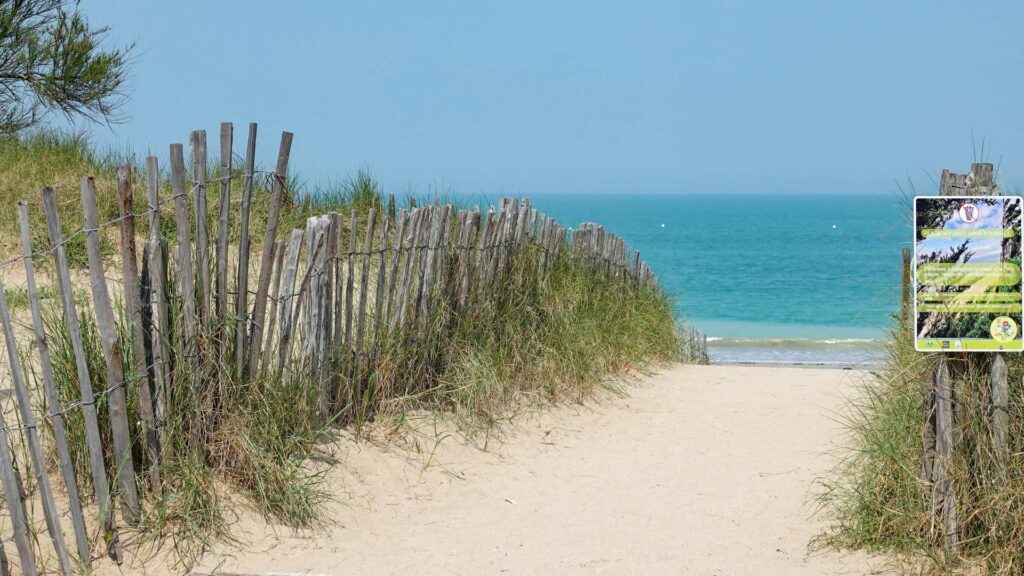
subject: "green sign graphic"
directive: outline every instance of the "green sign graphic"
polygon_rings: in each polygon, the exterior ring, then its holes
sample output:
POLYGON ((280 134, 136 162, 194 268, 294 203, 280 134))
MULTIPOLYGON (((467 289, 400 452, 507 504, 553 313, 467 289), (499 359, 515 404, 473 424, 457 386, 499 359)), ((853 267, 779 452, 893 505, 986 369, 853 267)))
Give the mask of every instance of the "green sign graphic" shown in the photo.
POLYGON ((920 351, 1021 351, 1024 347, 1023 339, 1021 250, 1022 198, 1013 196, 993 197, 942 197, 915 197, 914 310, 915 348, 920 351))

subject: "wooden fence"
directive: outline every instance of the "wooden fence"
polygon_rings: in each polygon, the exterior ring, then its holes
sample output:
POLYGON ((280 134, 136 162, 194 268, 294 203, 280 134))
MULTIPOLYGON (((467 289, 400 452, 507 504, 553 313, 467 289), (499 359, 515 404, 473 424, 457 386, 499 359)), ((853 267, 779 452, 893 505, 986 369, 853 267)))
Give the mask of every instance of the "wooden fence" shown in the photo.
MULTIPOLYGON (((656 279, 637 251, 599 225, 586 223, 571 231, 535 208, 528 200, 504 199, 486 211, 437 204, 396 208, 393 200, 363 215, 331 213, 308 218, 304 229, 293 229, 286 240, 278 240, 280 216, 290 199, 286 184, 293 134, 283 132, 274 172, 257 172, 255 164, 257 126, 251 123, 240 177, 233 165, 233 126, 227 122, 220 127, 219 177, 208 179, 206 132, 192 132, 188 167, 181 143, 169 146, 171 196, 162 195, 158 158, 146 158, 146 209, 137 210, 130 167, 116 172, 120 217, 99 223, 94 180, 83 178, 80 191, 84 220, 76 232, 65 237, 54 190, 41 191, 49 238, 46 246, 33 245, 27 203, 18 204, 23 254, 5 264, 23 266, 32 322, 32 357, 21 357, 5 292, 0 283, 0 312, 17 405, 17 425, 0 424, 0 474, 16 550, 16 560, 24 574, 38 574, 36 542, 11 435, 23 435, 35 488, 61 573, 72 574, 76 562, 89 567, 98 540, 116 562, 122 560, 115 508, 129 525, 139 521, 145 491, 160 495, 159 463, 168 432, 162 426, 169 395, 180 389, 223 396, 201 375, 215 369, 239 382, 297 373, 318 388, 320 413, 325 419, 356 408, 367 378, 366 363, 394 334, 413 334, 421 345, 438 346, 443 327, 494 298, 513 261, 526 250, 533 254, 531 274, 543 278, 557 258, 567 258, 606 277, 637 286, 656 286, 656 279), (56 289, 72 345, 81 398, 61 406, 36 279, 36 262, 53 266, 56 289), (69 447, 64 415, 81 410, 87 440, 96 520, 103 538, 89 532, 69 447), (74 553, 69 551, 39 435, 39 418, 49 421, 62 482, 66 491, 74 553), (80 311, 68 262, 67 245, 81 236, 87 245, 90 307, 80 311), (91 314, 100 335, 107 387, 95 394, 79 314, 91 314), (250 238, 250 213, 258 177, 270 179, 269 207, 263 239, 250 238), (120 270, 111 269, 101 250, 101 241, 117 230, 120 270), (96 402, 105 397, 113 447, 102 446, 96 402), (33 364, 46 406, 33 406, 23 360, 33 364), (161 207, 173 206, 173 238, 162 237, 161 207), (115 298, 123 300, 128 347, 119 338, 115 298), (231 214, 232 179, 242 178, 239 214, 231 214), (128 414, 126 386, 136 389, 138 414, 128 414), (219 194, 219 214, 208 215, 208 194, 219 194), (138 238, 136 224, 146 221, 150 237, 138 238), (129 419, 140 422, 138 438, 129 436, 129 419)), ((0 544, 0 573, 9 574, 10 564, 0 544)), ((703 337, 693 333, 693 346, 705 346, 703 337)))
POLYGON ((684 362, 698 364, 708 364, 710 360, 708 351, 707 336, 695 327, 691 326, 682 325, 677 327, 677 332, 679 333, 681 349, 681 356, 684 362))

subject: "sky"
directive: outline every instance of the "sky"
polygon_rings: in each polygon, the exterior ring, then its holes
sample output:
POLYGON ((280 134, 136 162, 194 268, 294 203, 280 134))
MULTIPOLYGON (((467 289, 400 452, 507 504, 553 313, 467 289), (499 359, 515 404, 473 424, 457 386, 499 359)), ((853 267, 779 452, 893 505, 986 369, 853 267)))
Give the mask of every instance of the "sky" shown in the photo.
POLYGON ((247 123, 259 122, 259 159, 271 165, 282 129, 295 133, 291 165, 310 186, 338 181, 369 168, 389 192, 486 194, 577 193, 891 193, 909 177, 919 193, 932 193, 942 167, 965 173, 979 156, 1000 166, 999 179, 1013 190, 1024 183, 1024 105, 1024 2, 867 1, 745 2, 460 1, 324 2, 82 0, 81 8, 94 25, 110 26, 109 41, 137 44, 124 125, 90 128, 96 144, 166 157, 170 142, 187 142, 189 130, 204 128, 213 139, 222 120, 235 122, 235 152, 243 153, 247 123))

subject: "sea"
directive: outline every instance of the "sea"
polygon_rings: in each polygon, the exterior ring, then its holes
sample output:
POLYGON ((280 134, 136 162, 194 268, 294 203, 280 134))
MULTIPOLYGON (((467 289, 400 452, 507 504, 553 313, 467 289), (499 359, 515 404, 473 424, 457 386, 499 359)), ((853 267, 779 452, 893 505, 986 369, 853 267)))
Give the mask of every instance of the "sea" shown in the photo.
POLYGON ((882 356, 881 343, 893 327, 900 294, 901 249, 910 246, 912 234, 908 201, 895 193, 830 195, 798 194, 697 194, 657 195, 633 194, 530 194, 534 206, 573 229, 583 222, 598 222, 638 249, 674 301, 677 320, 697 327, 708 336, 710 357, 714 363, 852 366, 875 364, 882 356))

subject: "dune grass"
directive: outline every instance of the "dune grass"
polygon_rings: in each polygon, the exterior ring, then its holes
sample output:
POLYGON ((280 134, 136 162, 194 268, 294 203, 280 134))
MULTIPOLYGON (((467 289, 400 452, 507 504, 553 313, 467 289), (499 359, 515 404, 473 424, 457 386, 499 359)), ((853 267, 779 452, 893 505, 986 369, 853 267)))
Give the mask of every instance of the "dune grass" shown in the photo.
MULTIPOLYGON (((136 212, 146 210, 145 159, 132 153, 96 150, 84 136, 43 130, 23 134, 0 136, 0 205, 9 206, 11 210, 0 211, 0 254, 20 254, 17 217, 14 207, 19 200, 28 201, 34 246, 46 246, 48 242, 40 191, 45 186, 54 187, 65 235, 81 227, 83 220, 80 197, 80 182, 83 177, 92 176, 96 183, 98 219, 101 223, 115 219, 119 215, 116 191, 116 171, 118 166, 126 164, 133 166, 133 185, 136 212)), ((364 170, 349 179, 308 189, 303 185, 301 176, 291 174, 286 185, 291 202, 282 207, 278 231, 280 237, 284 239, 293 228, 304 227, 306 217, 334 211, 348 214, 352 209, 365 213, 370 207, 381 208, 384 197, 370 173, 364 170)), ((250 220, 252 238, 259 239, 265 235, 271 183, 267 174, 256 174, 250 220)), ((231 186, 231 213, 234 219, 240 211, 243 181, 242 158, 234 158, 231 186)), ((208 169, 210 182, 207 193, 208 213, 215 216, 219 212, 220 184, 212 180, 219 176, 219 164, 211 163, 208 169)), ((67 248, 69 265, 83 269, 87 263, 84 239, 80 236, 70 240, 67 248)), ((160 208, 164 239, 173 240, 173 203, 165 200, 160 208)), ((161 156, 161 199, 172 198, 165 156, 161 156)), ((114 254, 114 237, 102 237, 104 255, 114 254)), ((139 235, 149 235, 148 219, 140 218, 136 226, 139 235)), ((238 242, 237 225, 233 225, 231 242, 238 242)), ((257 165, 257 173, 265 170, 257 165)))
MULTIPOLYGON (((176 335, 170 344, 180 363, 198 348, 202 355, 194 367, 181 367, 168 395, 163 426, 167 438, 157 467, 163 483, 161 493, 146 492, 141 524, 133 529, 154 546, 170 542, 182 567, 190 566, 215 539, 230 539, 231 507, 240 500, 272 522, 299 528, 319 525, 330 490, 324 483, 327 431, 341 425, 359 429, 371 419, 393 418, 399 422, 408 411, 433 410, 453 419, 468 435, 488 431, 525 406, 540 402, 580 402, 598 390, 616 388, 615 377, 678 357, 679 348, 671 300, 658 287, 607 276, 570 257, 566 251, 549 263, 548 274, 538 275, 541 253, 531 244, 512 253, 495 296, 460 314, 443 297, 435 303, 445 321, 422 329, 390 331, 370 358, 355 366, 336 358, 337 373, 331 376, 343 388, 355 372, 366 385, 325 422, 308 379, 287 369, 281 375, 236 381, 227 359, 216 356, 214 343, 191 343, 176 335)), ((114 182, 116 165, 135 158, 94 152, 85 140, 46 132, 0 140, 0 201, 30 200, 36 247, 49 245, 38 198, 43 185, 56 188, 66 234, 82 225, 78 180, 87 174, 96 177, 100 221, 117 217, 114 182)), ((364 220, 370 208, 389 215, 390 204, 368 171, 335 185, 305 192, 294 174, 288 183, 294 202, 284 207, 279 232, 282 238, 312 215, 334 210, 364 220)), ((56 296, 42 299, 61 401, 70 404, 80 395, 68 328, 56 296)), ((94 392, 107 387, 97 329, 83 301, 78 303, 94 392)), ((92 493, 81 412, 71 411, 66 418, 81 494, 92 493)), ((253 202, 253 238, 263 237, 269 193, 265 181, 258 181, 253 202)), ((17 223, 12 214, 0 214, 0 252, 17 253, 17 223)), ((97 404, 104 446, 111 446, 107 400, 101 397, 97 404)), ((132 359, 130 326, 121 308, 120 323, 122 356, 132 359)), ((138 376, 127 369, 128 414, 136 414, 138 376)), ((140 423, 130 418, 136 464, 145 461, 140 423)), ((137 168, 134 180, 136 206, 144 206, 144 172, 137 168)), ((68 246, 73 266, 86 264, 85 244, 68 246)), ((218 187, 212 184, 208 193, 210 215, 218 213, 218 187)), ((164 237, 172 237, 170 203, 163 206, 164 237)), ((232 203, 240 201, 241 173, 232 183, 232 203)), ((108 255, 115 253, 116 237, 106 238, 108 255)), ((171 302, 172 326, 182 303, 171 302)), ((137 468, 141 486, 149 470, 137 468)), ((138 234, 147 235, 146 222, 140 222, 138 234)), ((171 194, 164 181, 163 197, 171 194)))
POLYGON ((932 485, 923 479, 924 433, 935 356, 914 351, 911 327, 897 323, 888 342, 885 365, 866 381, 844 415, 849 435, 847 449, 837 469, 823 482, 818 501, 831 528, 817 540, 817 544, 847 549, 864 549, 889 554, 907 574, 1019 574, 1024 562, 1024 359, 1018 354, 1008 354, 1010 391, 1009 452, 1003 457, 993 447, 988 372, 984 355, 967 355, 968 363, 954 366, 964 380, 956 385, 954 403, 954 450, 950 473, 958 499, 957 512, 960 522, 960 554, 951 558, 944 553, 939 516, 932 513, 932 485))

